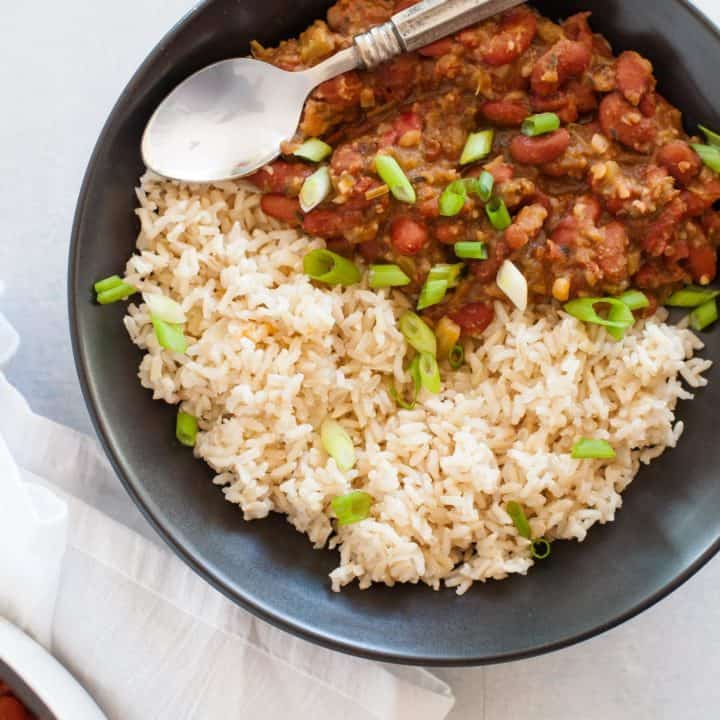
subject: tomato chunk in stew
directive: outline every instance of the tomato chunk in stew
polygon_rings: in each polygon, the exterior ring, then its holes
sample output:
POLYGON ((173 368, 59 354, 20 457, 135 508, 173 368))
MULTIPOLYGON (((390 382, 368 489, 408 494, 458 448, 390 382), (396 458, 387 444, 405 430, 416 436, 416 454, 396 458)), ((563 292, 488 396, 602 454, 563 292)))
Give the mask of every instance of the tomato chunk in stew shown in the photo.
MULTIPOLYGON (((456 242, 484 242, 487 259, 467 259, 458 283, 440 303, 423 311, 431 322, 448 316, 467 335, 480 335, 493 319, 493 300, 505 299, 495 280, 503 261, 510 259, 527 279, 531 303, 594 295, 615 295, 635 286, 650 294, 654 306, 682 283, 710 283, 716 278, 720 220, 712 207, 720 198, 720 178, 700 160, 683 128, 681 113, 660 95, 651 61, 630 50, 614 57, 608 42, 592 30, 590 13, 580 13, 557 25, 524 5, 398 58, 370 72, 349 72, 318 87, 307 101, 297 135, 283 146, 283 156, 250 178, 264 194, 261 207, 266 214, 327 240, 330 247, 362 261, 398 263, 412 280, 401 290, 416 298, 434 264, 460 262, 453 251, 456 242), (304 214, 298 200, 301 187, 317 166, 292 155, 301 143, 316 136, 334 150, 327 160, 332 191, 320 205, 304 214), (487 172, 493 177, 492 196, 503 200, 512 219, 509 227, 496 228, 485 211, 483 194, 471 190, 487 172), (395 159, 415 192, 400 196, 378 176, 375 160, 380 153, 395 159), (536 136, 522 134, 523 121, 534 113, 555 113, 557 122, 536 136), (441 197, 450 184, 467 179, 464 202, 441 197), (490 148, 478 146, 475 134, 492 129, 490 148)), ((254 56, 292 71, 309 67, 351 44, 353 36, 389 19, 393 13, 415 4, 412 0, 340 0, 302 35, 270 49, 253 43, 254 56)))

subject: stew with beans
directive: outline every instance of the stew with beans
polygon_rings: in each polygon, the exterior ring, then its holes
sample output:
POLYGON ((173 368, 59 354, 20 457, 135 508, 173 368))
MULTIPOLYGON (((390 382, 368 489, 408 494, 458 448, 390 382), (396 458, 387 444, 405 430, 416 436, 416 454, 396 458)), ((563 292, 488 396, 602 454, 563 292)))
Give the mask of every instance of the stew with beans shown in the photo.
MULTIPOLYGON (((525 277, 532 302, 618 294, 632 287, 640 288, 657 304, 682 283, 708 284, 716 277, 720 221, 712 206, 720 197, 720 178, 700 160, 683 129, 681 114, 658 93, 651 62, 631 50, 615 57, 607 40, 592 31, 586 12, 558 24, 523 6, 395 59, 371 72, 349 72, 320 85, 307 101, 297 136, 283 146, 284 156, 250 177, 264 194, 261 203, 265 213, 325 239, 331 250, 350 257, 356 252, 369 263, 397 263, 412 281, 401 289, 416 298, 432 266, 459 262, 453 250, 457 242, 483 242, 487 258, 467 260, 463 276, 442 302, 423 311, 433 322, 448 316, 467 335, 480 334, 493 319, 492 300, 505 298, 495 280, 501 264, 509 258, 525 277), (441 215, 439 199, 450 183, 477 177, 486 171, 494 178, 494 197, 502 200, 511 214, 511 226, 496 230, 479 195, 470 192, 457 215, 441 215), (303 183, 318 167, 292 155, 307 138, 321 138, 334 149, 328 161, 332 187, 329 197, 306 213, 297 199, 303 183), (397 200, 378 175, 375 160, 379 153, 394 157, 416 190, 413 203, 397 200), (478 162, 459 164, 470 134, 493 128, 492 151, 478 162), (561 127, 533 137, 520 131, 524 120, 537 113, 555 113, 561 127)), ((340 0, 328 12, 326 21, 318 20, 301 35, 269 50, 254 42, 253 55, 290 71, 305 68, 350 45, 353 36, 389 19, 393 13, 415 3, 407 0, 340 0)))

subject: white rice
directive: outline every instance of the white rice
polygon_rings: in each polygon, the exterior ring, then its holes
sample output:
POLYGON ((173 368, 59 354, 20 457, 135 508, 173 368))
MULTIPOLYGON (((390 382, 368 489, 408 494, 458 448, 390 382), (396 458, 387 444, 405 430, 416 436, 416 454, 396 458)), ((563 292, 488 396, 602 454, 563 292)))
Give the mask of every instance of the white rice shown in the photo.
POLYGON ((156 399, 178 404, 201 420, 195 453, 212 467, 227 499, 242 508, 246 521, 263 518, 273 511, 281 513, 316 546, 339 548, 340 564, 330 575, 335 591, 357 579, 363 589, 374 583, 423 582, 438 590, 442 583, 464 593, 476 580, 501 579, 512 573, 526 573, 533 563, 527 541, 520 538, 504 507, 512 499, 525 507, 535 537, 583 540, 592 524, 611 522, 622 503, 621 494, 641 467, 676 445, 683 429, 673 414, 678 400, 694 397, 683 385, 702 388, 710 361, 692 357, 704 345, 691 331, 664 324, 664 313, 639 324, 621 343, 549 306, 522 314, 497 303, 495 320, 481 341, 466 343, 467 366, 457 372, 443 367, 443 392, 436 397, 425 393, 413 411, 398 411, 387 390, 389 378, 403 382, 406 346, 395 320, 408 304, 401 294, 371 291, 364 286, 336 289, 314 287, 302 273, 302 255, 323 242, 284 228, 261 213, 258 195, 242 183, 189 187, 145 175, 138 190, 140 227, 138 253, 128 261, 126 279, 144 291, 157 290, 179 301, 187 314, 188 354, 178 355, 158 347, 145 305, 131 305, 124 322, 133 341, 145 351, 138 376, 156 399), (354 440, 359 461, 351 472, 341 472, 320 445, 318 427, 328 415, 342 423, 354 440), (335 531, 330 500, 354 489, 365 490, 375 498, 371 518, 335 531), (618 454, 614 461, 573 461, 569 451, 580 436, 608 439, 618 454))

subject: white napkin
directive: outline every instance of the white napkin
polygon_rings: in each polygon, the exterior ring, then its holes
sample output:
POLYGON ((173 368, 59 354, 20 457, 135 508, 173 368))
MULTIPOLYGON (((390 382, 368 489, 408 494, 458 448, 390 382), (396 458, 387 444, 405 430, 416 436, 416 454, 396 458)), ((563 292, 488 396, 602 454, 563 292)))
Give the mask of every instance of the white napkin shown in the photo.
MULTIPOLYGON (((345 720, 442 720, 454 704, 450 688, 425 670, 384 665, 325 650, 273 628, 232 604, 167 551, 128 527, 148 533, 147 525, 129 502, 93 440, 33 414, 24 400, 0 373, 0 572, 0 612, 47 644, 52 631, 52 650, 92 694, 111 720, 248 718, 268 720, 341 717, 345 720), (91 507, 92 503, 111 509, 114 519, 91 507)), ((0 315, 0 358, 13 339, 0 315)))

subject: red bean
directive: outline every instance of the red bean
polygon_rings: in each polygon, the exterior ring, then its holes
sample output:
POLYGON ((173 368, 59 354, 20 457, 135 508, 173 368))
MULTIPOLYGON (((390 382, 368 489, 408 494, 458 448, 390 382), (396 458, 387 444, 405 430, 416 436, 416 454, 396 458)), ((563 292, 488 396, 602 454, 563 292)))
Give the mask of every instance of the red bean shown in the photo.
POLYGON ((632 105, 638 106, 645 95, 653 91, 655 87, 655 81, 652 64, 636 52, 632 51, 622 52, 618 59, 616 72, 618 89, 632 105))
POLYGON ((6 695, 0 698, 0 720, 29 720, 30 717, 21 702, 14 697, 9 695, 6 695))
POLYGON ((570 78, 579 76, 589 67, 591 59, 591 52, 586 45, 581 42, 569 40, 560 40, 538 60, 533 70, 531 81, 532 91, 538 96, 545 97, 554 93, 570 78))
POLYGON ((302 224, 303 228, 308 234, 325 238, 331 238, 342 234, 343 232, 359 225, 363 222, 363 217, 362 212, 355 210, 348 211, 321 209, 316 209, 305 215, 302 224))
POLYGON ((699 157, 685 141, 677 140, 669 143, 660 149, 657 155, 657 162, 666 169, 673 177, 684 185, 688 185, 700 172, 702 168, 702 162, 699 157))
POLYGON ((479 302, 465 305, 454 311, 449 314, 450 319, 461 327, 463 334, 474 336, 478 336, 483 333, 492 322, 495 315, 494 308, 490 304, 479 302))
POLYGON ((360 94, 363 89, 363 83, 358 74, 354 71, 345 73, 323 83, 316 88, 312 95, 313 98, 327 103, 335 107, 343 108, 352 106, 358 104, 360 100, 360 94))
POLYGON ((410 256, 415 255, 421 251, 427 244, 429 240, 427 228, 424 223, 415 220, 406 216, 400 216, 393 221, 391 228, 391 242, 396 252, 402 255, 410 256))
POLYGON ((717 274, 717 257, 716 250, 709 245, 700 245, 696 246, 691 246, 689 250, 689 264, 694 280, 702 284, 707 284, 713 281, 717 274))
POLYGON ((414 133, 416 139, 410 139, 409 144, 417 144, 420 138, 419 131, 421 131, 423 126, 422 118, 416 113, 408 111, 403 113, 396 117, 393 123, 393 128, 397 135, 397 142, 404 147, 408 145, 404 143, 403 138, 409 133, 414 133))
POLYGON ((303 163, 290 163, 283 160, 278 160, 266 166, 246 178, 264 192, 298 194, 305 179, 312 174, 313 169, 303 163))
POLYGON ((436 58, 451 53, 453 42, 452 38, 444 38, 435 42, 425 46, 419 49, 418 52, 421 56, 436 58))
POLYGON ((566 36, 573 41, 578 41, 592 48, 594 35, 588 21, 592 14, 591 12, 580 12, 566 19, 562 26, 566 36))
POLYGON ((602 239, 597 245, 596 260, 602 271, 605 278, 610 281, 615 282, 623 280, 627 277, 628 260, 627 253, 629 242, 627 234, 623 225, 617 222, 612 222, 601 229, 602 239))
POLYGON ((645 117, 618 92, 614 92, 604 98, 600 105, 599 118, 602 129, 607 136, 640 153, 648 153, 651 149, 657 135, 657 128, 653 121, 645 117))
POLYGON ((295 198, 290 198, 281 194, 267 194, 262 197, 260 205, 264 213, 269 216, 288 223, 292 225, 300 225, 302 216, 299 201, 295 198))
POLYGON ((562 128, 549 134, 536 137, 516 136, 512 141, 510 147, 510 153, 516 162, 528 165, 541 165, 555 161, 565 153, 570 143, 570 134, 566 129, 562 128))
POLYGON ((507 243, 512 250, 518 250, 524 246, 538 235, 542 229, 545 221, 549 215, 547 209, 540 204, 533 204, 524 207, 516 217, 513 223, 505 232, 505 239, 507 243))
POLYGON ((685 217, 688 211, 688 207, 681 195, 666 206, 655 221, 649 225, 642 240, 643 249, 652 256, 660 256, 664 254, 673 236, 678 225, 685 217))
POLYGON ((649 93, 643 97, 638 107, 643 116, 647 118, 651 118, 655 116, 657 109, 657 97, 655 93, 649 93))
POLYGON ((482 56, 485 63, 492 66, 501 66, 511 63, 525 53, 530 46, 537 32, 537 21, 535 15, 523 8, 508 12, 504 15, 500 23, 499 32, 492 37, 482 56))
POLYGON ((518 127, 531 113, 527 102, 517 100, 501 100, 497 101, 488 101, 483 103, 480 107, 480 111, 487 120, 493 124, 502 127, 518 127))
POLYGON ((358 245, 358 250, 360 254, 367 263, 374 263, 381 256, 382 250, 379 240, 376 238, 363 242, 358 245))
POLYGON ((465 228, 462 223, 455 222, 450 220, 439 220, 435 225, 433 229, 433 234, 438 241, 444 244, 454 244, 462 240, 465 232, 465 228))
POLYGON ((344 172, 348 172, 352 174, 356 174, 362 171, 365 166, 365 160, 362 154, 349 145, 344 145, 336 149, 332 156, 331 163, 331 167, 334 173, 339 176, 344 172))
POLYGON ((416 84, 415 77, 416 72, 420 65, 420 61, 417 55, 407 53, 397 57, 390 61, 379 66, 371 76, 376 98, 382 102, 396 101, 406 97, 411 93, 416 84))

